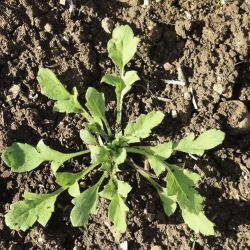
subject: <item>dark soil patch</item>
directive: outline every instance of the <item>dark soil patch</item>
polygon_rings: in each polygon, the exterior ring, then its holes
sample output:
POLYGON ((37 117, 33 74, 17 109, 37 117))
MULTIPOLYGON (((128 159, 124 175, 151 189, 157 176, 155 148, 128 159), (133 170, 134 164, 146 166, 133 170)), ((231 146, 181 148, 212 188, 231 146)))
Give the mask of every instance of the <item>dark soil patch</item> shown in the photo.
MULTIPOLYGON (((69 116, 52 112, 53 103, 40 94, 36 78, 39 67, 51 67, 70 90, 75 85, 82 95, 88 86, 93 86, 103 90, 107 95, 110 117, 113 117, 115 96, 109 87, 99 84, 101 78, 112 65, 107 56, 106 44, 110 36, 101 28, 101 22, 104 17, 109 17, 116 23, 122 24, 129 23, 141 39, 139 52, 130 67, 138 70, 141 80, 125 98, 125 122, 136 117, 142 112, 153 110, 163 110, 166 114, 165 121, 154 134, 152 138, 159 141, 177 140, 192 130, 198 134, 209 128, 221 128, 228 134, 223 145, 196 161, 188 157, 176 156, 177 160, 186 160, 186 165, 203 176, 199 191, 206 197, 205 210, 207 215, 216 225, 216 235, 212 237, 197 236, 196 249, 247 249, 250 245, 249 221, 250 149, 249 123, 244 125, 245 129, 240 129, 241 121, 250 117, 248 111, 234 110, 235 105, 227 105, 229 100, 239 100, 249 108, 250 64, 249 60, 250 32, 250 1, 230 1, 222 6, 213 1, 170 0, 154 1, 147 7, 143 7, 140 0, 76 1, 73 14, 69 12, 68 4, 60 5, 58 0, 41 1, 23 0, 1 0, 0 8, 0 153, 8 145, 15 141, 30 143, 35 145, 41 137, 54 148, 70 152, 84 148, 78 135, 83 120, 77 116, 69 116), (191 86, 199 109, 195 109, 185 87, 167 85, 160 79, 177 79, 176 67, 178 63, 182 65, 189 87, 191 86), (10 88, 17 84, 20 90, 16 97, 10 96, 10 88), (167 72, 162 65, 167 62, 174 66, 167 72), (47 33, 43 27, 49 22, 53 30, 47 33), (238 133, 232 133, 230 125, 232 119, 238 133), (171 116, 172 110, 176 110, 178 115, 174 120, 171 116)), ((22 199, 22 195, 25 190, 43 193, 49 192, 57 188, 48 164, 33 172, 24 174, 14 174, 0 161, 0 249, 118 249, 121 242, 128 241, 130 249, 150 249, 156 245, 164 249, 191 249, 194 236, 183 222, 178 212, 170 218, 165 217, 159 200, 153 188, 142 180, 138 189, 136 180, 127 169, 125 176, 134 188, 128 199, 129 211, 127 232, 119 240, 107 223, 107 203, 101 202, 97 216, 92 216, 88 225, 82 228, 72 228, 69 219, 71 205, 67 195, 61 197, 57 203, 55 212, 46 229, 38 225, 24 233, 11 231, 4 224, 4 216, 12 202, 22 199)), ((72 161, 68 164, 74 171, 80 170, 87 162, 86 158, 72 161)), ((87 187, 96 176, 95 173, 81 184, 87 187)))

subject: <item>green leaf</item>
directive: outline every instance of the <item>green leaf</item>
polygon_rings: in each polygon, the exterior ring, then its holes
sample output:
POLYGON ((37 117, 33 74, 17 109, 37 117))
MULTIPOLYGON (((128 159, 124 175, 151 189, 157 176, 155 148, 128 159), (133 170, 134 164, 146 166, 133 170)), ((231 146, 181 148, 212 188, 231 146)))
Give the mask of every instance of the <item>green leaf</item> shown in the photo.
POLYGON ((144 150, 147 154, 151 154, 152 155, 160 158, 164 160, 169 158, 171 155, 173 151, 173 143, 171 142, 166 143, 160 144, 156 146, 140 146, 136 148, 144 150))
POLYGON ((37 145, 37 150, 40 154, 44 162, 45 161, 51 161, 51 167, 54 173, 56 172, 61 165, 63 165, 63 163, 74 157, 88 153, 90 152, 88 150, 80 152, 72 153, 62 153, 51 148, 44 144, 43 140, 40 140, 37 145))
POLYGON ((127 71, 125 74, 124 78, 123 78, 126 88, 126 89, 127 90, 123 91, 123 95, 124 95, 130 90, 132 85, 133 85, 133 83, 139 80, 140 80, 139 76, 138 76, 136 71, 127 71))
POLYGON ((108 45, 108 50, 109 56, 116 65, 121 69, 123 69, 126 64, 131 60, 135 53, 137 49, 137 46, 139 42, 139 38, 135 37, 134 36, 132 29, 127 25, 123 25, 115 28, 112 33, 112 39, 109 40, 108 45))
POLYGON ((127 198, 128 193, 130 192, 132 188, 129 184, 125 182, 120 180, 116 180, 117 184, 117 191, 120 196, 124 198, 127 198))
POLYGON ((98 145, 98 144, 94 135, 86 128, 81 130, 80 131, 80 137, 83 141, 85 144, 90 145, 98 145))
POLYGON ((102 77, 101 82, 101 83, 105 82, 105 83, 110 85, 114 87, 117 87, 118 85, 122 87, 121 88, 122 90, 125 86, 125 84, 123 80, 119 77, 113 74, 109 74, 111 75, 106 75, 102 77))
POLYGON ((160 111, 153 111, 145 115, 143 114, 138 117, 135 122, 129 123, 125 129, 125 136, 124 136, 128 141, 128 143, 132 143, 139 142, 141 138, 142 140, 150 135, 152 129, 161 123, 164 117, 164 114, 160 111))
POLYGON ((41 93, 50 98, 57 101, 54 106, 54 110, 59 112, 74 113, 82 113, 83 109, 77 99, 78 95, 77 89, 73 87, 73 95, 68 92, 61 83, 56 76, 50 69, 42 68, 41 68, 38 73, 38 77, 37 78, 39 83, 41 87, 41 93))
POLYGON ((99 185, 94 185, 86 190, 71 201, 75 205, 72 210, 70 216, 71 221, 73 226, 75 227, 82 226, 88 222, 89 215, 91 214, 95 214, 96 212, 97 203, 98 199, 98 193, 99 185))
POLYGON ((195 213, 190 212, 186 210, 182 210, 182 216, 185 222, 196 234, 201 233, 207 236, 214 235, 214 224, 205 216, 203 212, 195 213))
POLYGON ((96 123, 99 124, 100 127, 103 128, 103 125, 102 123, 103 121, 107 129, 109 129, 109 126, 105 116, 105 98, 103 93, 98 92, 95 88, 90 87, 87 89, 86 96, 86 106, 90 112, 96 123))
POLYGON ((59 167, 66 161, 70 159, 75 156, 79 155, 79 153, 73 153, 65 154, 58 151, 52 149, 44 144, 43 140, 40 140, 36 148, 31 145, 27 144, 19 143, 14 143, 10 146, 6 148, 6 149, 3 153, 2 158, 6 165, 10 167, 14 172, 21 172, 30 171, 38 167, 42 163, 46 161, 51 161, 52 163, 51 165, 54 172, 56 172, 59 167))
POLYGON ((116 148, 116 149, 111 151, 111 156, 114 161, 117 165, 121 165, 120 164, 124 163, 127 157, 127 152, 125 148, 116 148))
POLYGON ((132 187, 127 183, 126 182, 115 179, 110 179, 108 183, 106 184, 104 188, 99 194, 102 197, 106 199, 112 200, 116 194, 117 192, 121 197, 126 198, 127 198, 128 193, 131 191, 132 187))
POLYGON ((37 220, 41 225, 45 226, 50 218, 54 209, 54 204, 58 195, 64 190, 58 190, 50 194, 36 194, 28 192, 25 192, 24 196, 25 200, 17 202, 11 205, 9 211, 5 217, 5 221, 7 226, 11 229, 24 231, 33 226, 33 225, 37 220))
POLYGON ((76 182, 68 188, 68 192, 70 196, 71 195, 73 197, 78 197, 76 196, 80 195, 80 188, 78 182, 76 182))
POLYGON ((126 205, 123 199, 119 194, 120 193, 115 193, 117 194, 113 197, 108 209, 108 216, 110 221, 114 223, 115 228, 121 233, 124 233, 126 230, 126 215, 129 210, 129 209, 126 205))
POLYGON ((100 197, 110 200, 112 200, 112 199, 116 193, 117 192, 117 188, 115 184, 114 183, 113 179, 110 179, 108 183, 106 184, 101 192, 99 192, 100 197))
POLYGON ((74 184, 81 178, 82 178, 83 174, 83 172, 76 173, 66 172, 57 172, 56 175, 56 183, 63 187, 68 187, 74 184))
POLYGON ((167 193, 167 189, 159 190, 157 189, 159 195, 163 205, 164 211, 167 215, 167 216, 171 216, 175 211, 177 207, 176 198, 175 196, 169 196, 167 193))
POLYGON ((225 133, 219 130, 213 129, 211 129, 203 133, 195 139, 195 137, 194 133, 191 133, 187 136, 174 145, 174 150, 192 154, 195 154, 199 156, 203 155, 205 150, 211 149, 221 144, 223 141, 225 137, 225 133))
POLYGON ((118 231, 122 233, 125 232, 126 228, 126 214, 129 210, 127 206, 125 205, 124 200, 132 189, 130 185, 127 183, 123 181, 118 180, 115 178, 113 178, 109 180, 109 181, 105 186, 103 190, 99 193, 100 196, 106 199, 111 200, 111 202, 109 206, 108 213, 109 220, 114 223, 115 226, 118 231))
POLYGON ((157 176, 158 176, 167 169, 166 166, 166 164, 159 158, 149 154, 148 153, 147 158, 148 160, 151 168, 152 168, 157 176))
POLYGON ((58 79, 54 73, 53 73, 50 69, 44 68, 39 69, 39 70, 37 79, 41 87, 41 93, 50 98, 54 100, 65 100, 70 98, 71 94, 66 90, 62 84, 58 79))
POLYGON ((94 164, 98 164, 111 161, 110 160, 110 153, 108 149, 104 146, 94 146, 90 145, 89 148, 91 152, 91 163, 94 164))
POLYGON ((136 71, 128 71, 123 78, 121 78, 113 74, 111 75, 107 75, 102 78, 101 82, 104 82, 114 87, 115 87, 116 96, 117 100, 117 112, 118 114, 117 119, 117 123, 119 124, 121 120, 121 116, 123 101, 124 96, 129 92, 134 82, 135 82, 141 79, 138 76, 136 71))
POLYGON ((56 183, 65 188, 68 188, 68 192, 71 196, 76 197, 80 194, 80 190, 79 186, 78 181, 79 180, 83 177, 84 173, 83 171, 78 173, 62 172, 57 172, 56 175, 56 183))
POLYGON ((28 144, 17 143, 13 143, 12 145, 6 148, 2 155, 2 158, 6 165, 10 167, 12 171, 17 172, 23 172, 32 170, 39 166, 43 161, 43 160, 40 156, 40 155, 34 147, 28 144))
POLYGON ((202 209, 202 207, 203 197, 199 195, 199 194, 194 188, 197 184, 201 177, 197 174, 188 170, 180 168, 180 167, 166 163, 168 167, 167 184, 167 188, 168 196, 176 196, 176 199, 179 205, 182 210, 184 209, 191 212, 195 213, 199 213, 202 209))

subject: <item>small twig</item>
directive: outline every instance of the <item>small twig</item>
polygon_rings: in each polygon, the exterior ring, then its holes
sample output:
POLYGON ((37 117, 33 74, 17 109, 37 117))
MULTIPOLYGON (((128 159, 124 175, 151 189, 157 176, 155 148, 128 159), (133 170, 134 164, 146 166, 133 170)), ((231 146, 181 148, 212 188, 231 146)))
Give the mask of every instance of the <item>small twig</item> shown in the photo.
POLYGON ((45 67, 49 68, 53 68, 59 65, 56 63, 55 64, 49 65, 45 65, 45 67))
POLYGON ((170 80, 160 79, 165 83, 175 85, 185 86, 185 81, 177 80, 170 80))
POLYGON ((177 64, 178 79, 180 81, 184 82, 184 85, 187 85, 187 81, 185 77, 184 73, 180 64, 177 64))
POLYGON ((189 153, 189 156, 195 160, 197 161, 199 159, 193 155, 189 153))
POLYGON ((195 110, 199 109, 198 108, 197 103, 195 99, 194 94, 192 87, 190 87, 189 90, 192 96, 192 102, 195 110))
POLYGON ((171 99, 162 97, 158 97, 154 95, 152 97, 160 101, 166 102, 171 101, 171 99))

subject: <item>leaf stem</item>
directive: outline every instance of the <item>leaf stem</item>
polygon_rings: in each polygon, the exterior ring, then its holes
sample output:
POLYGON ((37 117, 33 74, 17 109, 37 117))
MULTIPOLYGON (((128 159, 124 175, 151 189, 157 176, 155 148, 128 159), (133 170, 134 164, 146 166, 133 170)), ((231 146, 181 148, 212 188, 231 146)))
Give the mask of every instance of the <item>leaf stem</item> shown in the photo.
POLYGON ((88 168, 83 170, 81 175, 78 180, 79 180, 89 173, 90 172, 96 167, 100 164, 93 164, 88 167, 88 168))
POLYGON ((105 178, 107 177, 107 172, 105 171, 102 175, 98 182, 97 181, 96 185, 100 186, 105 178))
POLYGON ((81 106, 83 112, 81 114, 88 122, 92 122, 93 120, 93 119, 85 109, 81 106))
POLYGON ((129 153, 133 153, 140 154, 146 156, 147 156, 147 153, 145 151, 138 148, 130 147, 126 147, 126 151, 129 153))
POLYGON ((111 136, 112 135, 111 130, 111 129, 108 122, 107 121, 106 119, 104 122, 104 123, 106 127, 108 134, 108 136, 111 136))
POLYGON ((71 153, 72 158, 77 156, 85 154, 90 153, 90 150, 82 150, 84 151, 80 151, 75 153, 71 153))
POLYGON ((155 189, 160 191, 161 190, 163 189, 161 185, 157 183, 154 179, 150 177, 150 175, 141 168, 135 164, 135 162, 130 158, 129 157, 129 162, 131 166, 135 168, 137 172, 143 176, 155 189))

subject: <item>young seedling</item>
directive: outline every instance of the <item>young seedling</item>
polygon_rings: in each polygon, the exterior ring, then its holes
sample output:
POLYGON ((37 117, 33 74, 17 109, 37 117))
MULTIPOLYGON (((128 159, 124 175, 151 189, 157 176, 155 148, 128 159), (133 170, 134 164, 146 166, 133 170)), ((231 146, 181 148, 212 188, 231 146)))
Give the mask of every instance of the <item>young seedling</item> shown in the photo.
POLYGON ((23 201, 19 201, 11 205, 9 211, 5 217, 6 224, 11 229, 24 231, 33 226, 36 221, 45 227, 54 210, 54 205, 58 195, 67 190, 72 197, 73 208, 70 215, 72 225, 78 227, 86 224, 90 215, 96 213, 99 197, 109 200, 108 217, 118 231, 122 233, 126 232, 126 216, 129 209, 126 203, 127 197, 132 188, 128 183, 118 178, 122 173, 119 169, 120 164, 130 165, 155 188, 162 202, 164 210, 167 216, 171 216, 176 210, 178 205, 181 210, 183 219, 194 232, 209 235, 214 235, 214 225, 205 215, 203 211, 203 198, 195 188, 201 178, 198 174, 177 165, 168 163, 166 160, 176 151, 202 156, 204 151, 215 147, 222 143, 224 138, 224 133, 215 129, 208 130, 197 137, 191 133, 178 142, 168 142, 153 146, 141 146, 140 142, 150 136, 152 130, 164 120, 164 114, 159 111, 153 111, 147 114, 142 114, 134 121, 127 124, 123 130, 121 125, 123 98, 139 78, 136 71, 125 71, 125 67, 135 54, 139 40, 128 25, 116 27, 113 31, 112 38, 108 43, 109 56, 118 68, 120 74, 113 74, 104 76, 101 81, 109 84, 115 88, 117 100, 117 127, 116 134, 110 127, 105 114, 105 95, 90 87, 86 90, 86 102, 84 106, 78 101, 78 93, 75 87, 72 94, 67 91, 52 71, 44 68, 40 69, 37 78, 41 88, 41 93, 56 101, 54 107, 54 111, 81 114, 85 119, 84 127, 80 132, 80 136, 86 146, 86 150, 74 153, 61 153, 49 147, 41 139, 35 147, 28 144, 14 143, 5 150, 2 155, 3 161, 15 172, 24 172, 33 170, 44 162, 49 161, 57 183, 60 187, 55 191, 49 194, 40 194, 25 192, 23 201), (79 173, 59 172, 59 168, 68 160, 86 154, 90 154, 90 165, 79 173), (81 191, 78 182, 94 169, 98 169, 101 177, 93 186, 81 191), (134 163, 133 158, 135 154, 142 155, 149 163, 150 167, 154 174, 148 172, 134 163), (166 183, 163 187, 157 181, 157 177, 164 172, 167 172, 166 183))

